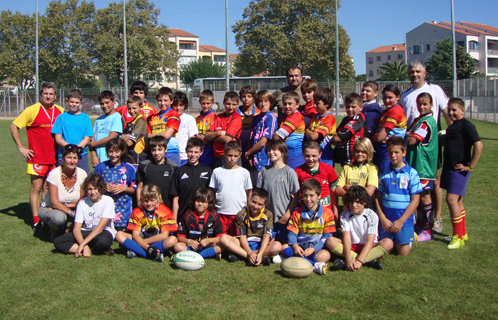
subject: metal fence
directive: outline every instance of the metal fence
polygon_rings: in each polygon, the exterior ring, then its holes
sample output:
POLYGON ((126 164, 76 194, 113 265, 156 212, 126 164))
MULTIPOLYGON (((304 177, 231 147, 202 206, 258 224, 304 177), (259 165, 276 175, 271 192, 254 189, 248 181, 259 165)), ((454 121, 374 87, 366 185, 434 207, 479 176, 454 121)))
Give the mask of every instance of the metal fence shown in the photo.
MULTIPOLYGON (((457 81, 457 95, 465 101, 466 105, 465 117, 493 122, 497 123, 498 101, 498 90, 497 77, 482 77, 460 80, 457 81)), ((8 118, 16 117, 27 107, 36 102, 36 95, 34 90, 26 90, 18 91, 5 89, 0 91, 0 117, 8 118)), ((84 98, 82 102, 82 111, 90 115, 101 115, 101 110, 98 105, 98 94, 104 90, 110 90, 115 93, 117 104, 121 105, 125 103, 125 88, 118 87, 105 89, 99 88, 81 88, 84 98)), ((341 98, 352 92, 360 93, 364 82, 340 82, 340 98, 341 98)), ((410 88, 410 83, 407 81, 400 81, 396 82, 378 82, 380 93, 385 86, 389 84, 396 84, 402 92, 410 88)), ((452 81, 435 81, 434 84, 438 84, 446 93, 449 98, 453 95, 453 85, 452 81)), ((58 89, 56 103, 65 108, 65 98, 70 89, 58 89)), ((150 90, 146 98, 149 104, 157 108, 155 97, 157 91, 150 90)), ((317 86, 324 87, 335 88, 334 82, 320 82, 317 86)), ((192 114, 197 114, 199 110, 191 108, 185 111, 192 114)), ((382 105, 381 94, 378 95, 378 100, 382 105)), ((236 91, 241 88, 235 88, 236 91)))

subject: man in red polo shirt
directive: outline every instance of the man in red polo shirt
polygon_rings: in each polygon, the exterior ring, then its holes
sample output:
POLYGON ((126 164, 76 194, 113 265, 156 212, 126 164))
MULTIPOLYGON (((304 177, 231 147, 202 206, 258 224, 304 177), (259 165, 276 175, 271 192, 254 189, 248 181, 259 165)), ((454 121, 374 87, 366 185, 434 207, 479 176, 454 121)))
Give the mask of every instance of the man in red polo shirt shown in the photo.
POLYGON ((19 151, 28 162, 27 169, 27 173, 31 178, 31 186, 29 200, 33 218, 33 231, 36 233, 42 232, 42 225, 38 216, 38 212, 40 205, 40 193, 44 197, 47 190, 45 183, 46 178, 51 170, 55 167, 57 163, 55 137, 50 133, 57 117, 64 112, 63 108, 54 104, 56 97, 56 86, 52 83, 48 82, 42 84, 40 93, 40 102, 33 105, 25 109, 14 121, 10 126, 10 130, 14 141, 19 151), (21 140, 20 131, 22 128, 27 128, 28 148, 24 147, 21 140))

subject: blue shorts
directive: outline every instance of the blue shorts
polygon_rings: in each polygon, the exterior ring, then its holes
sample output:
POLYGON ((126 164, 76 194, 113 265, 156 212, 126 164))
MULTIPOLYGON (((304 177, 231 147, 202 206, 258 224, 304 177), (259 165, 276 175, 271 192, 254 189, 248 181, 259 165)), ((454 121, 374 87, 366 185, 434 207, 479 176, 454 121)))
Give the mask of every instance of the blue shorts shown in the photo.
POLYGON ((287 229, 287 225, 282 224, 278 223, 275 223, 273 226, 272 234, 272 238, 278 241, 286 243, 288 242, 288 235, 289 231, 287 229))
POLYGON ((259 250, 261 247, 261 242, 259 241, 248 241, 249 246, 252 251, 259 250))
POLYGON ((404 227, 397 233, 388 232, 384 230, 381 224, 379 224, 379 232, 380 240, 387 238, 391 239, 395 244, 405 245, 408 244, 412 243, 414 240, 414 226, 408 226, 404 227))
POLYGON ((421 187, 423 191, 430 190, 434 190, 434 180, 430 180, 420 179, 421 187))
POLYGON ((447 193, 455 194, 461 196, 465 196, 467 184, 469 179, 471 175, 470 171, 463 172, 458 170, 451 170, 444 167, 442 172, 441 177, 440 187, 447 190, 447 193))

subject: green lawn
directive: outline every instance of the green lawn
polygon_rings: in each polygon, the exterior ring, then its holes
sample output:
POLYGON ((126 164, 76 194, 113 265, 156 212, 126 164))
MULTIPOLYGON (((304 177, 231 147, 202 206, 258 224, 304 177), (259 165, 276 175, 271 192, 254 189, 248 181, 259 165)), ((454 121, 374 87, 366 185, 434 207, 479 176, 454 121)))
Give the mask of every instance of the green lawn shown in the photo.
POLYGON ((282 276, 277 265, 266 267, 248 267, 241 261, 231 264, 225 261, 208 260, 201 271, 189 272, 175 269, 168 263, 162 264, 139 258, 128 260, 115 242, 115 256, 93 256, 88 259, 78 259, 55 252, 53 245, 48 242, 49 232, 40 237, 34 237, 31 228, 31 216, 28 203, 29 179, 25 174, 25 161, 15 147, 8 128, 11 122, 3 119, 0 123, 1 142, 0 175, 3 179, 0 189, 0 318, 7 319, 195 319, 262 319, 321 319, 334 317, 340 319, 411 319, 434 318, 455 319, 498 318, 497 203, 498 188, 496 184, 498 151, 497 124, 475 121, 484 144, 483 155, 471 178, 466 198, 467 228, 470 239, 462 249, 449 251, 441 238, 451 232, 447 206, 443 206, 444 235, 437 235, 434 242, 415 244, 410 256, 404 257, 389 255, 384 258, 384 271, 363 268, 357 273, 329 271, 325 276, 312 275, 305 279, 289 279, 282 276))

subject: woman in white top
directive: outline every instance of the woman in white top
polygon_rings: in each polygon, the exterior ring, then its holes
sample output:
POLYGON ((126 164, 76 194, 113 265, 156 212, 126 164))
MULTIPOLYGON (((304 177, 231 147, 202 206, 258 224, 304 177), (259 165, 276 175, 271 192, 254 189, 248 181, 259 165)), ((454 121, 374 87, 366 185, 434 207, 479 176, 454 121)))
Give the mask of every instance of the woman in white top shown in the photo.
POLYGON ((84 181, 82 188, 86 193, 87 197, 83 198, 77 205, 73 232, 64 235, 55 239, 54 244, 55 248, 66 254, 70 253, 75 254, 75 258, 82 257, 89 257, 94 253, 104 253, 109 252, 116 233, 114 226, 115 213, 114 202, 112 198, 105 195, 106 191, 106 184, 103 178, 92 172, 84 181))
POLYGON ((51 230, 51 242, 59 235, 64 232, 68 218, 73 219, 75 214, 75 209, 81 195, 81 186, 88 174, 82 169, 77 167, 79 157, 78 146, 72 144, 68 144, 62 148, 62 166, 54 168, 48 175, 47 180, 49 190, 41 206, 39 212, 39 217, 42 222, 50 226, 51 230))

